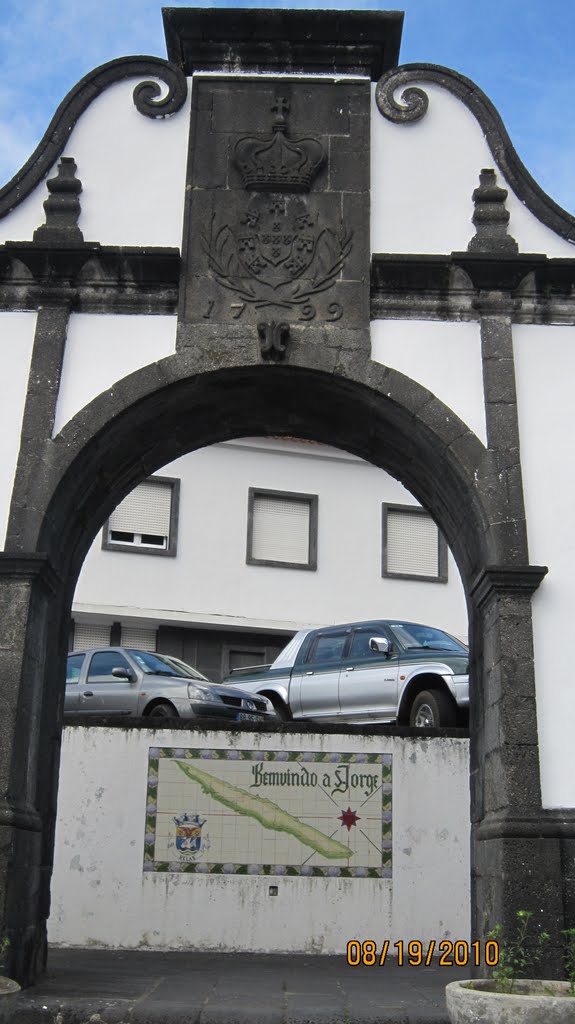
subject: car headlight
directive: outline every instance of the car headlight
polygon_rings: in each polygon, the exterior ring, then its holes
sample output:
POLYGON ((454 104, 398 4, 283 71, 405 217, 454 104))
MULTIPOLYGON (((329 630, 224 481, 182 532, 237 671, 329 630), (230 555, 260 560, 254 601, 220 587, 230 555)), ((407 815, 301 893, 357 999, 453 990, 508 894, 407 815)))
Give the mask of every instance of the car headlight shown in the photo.
POLYGON ((215 702, 220 701, 220 697, 208 689, 193 683, 188 683, 188 695, 190 699, 200 701, 206 701, 215 702))

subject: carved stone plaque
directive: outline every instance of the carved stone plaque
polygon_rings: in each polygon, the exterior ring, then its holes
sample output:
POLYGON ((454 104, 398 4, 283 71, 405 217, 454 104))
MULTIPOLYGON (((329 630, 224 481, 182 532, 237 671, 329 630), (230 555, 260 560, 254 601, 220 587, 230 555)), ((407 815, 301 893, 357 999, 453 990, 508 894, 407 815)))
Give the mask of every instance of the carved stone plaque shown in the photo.
POLYGON ((365 328, 369 322, 369 81, 213 78, 194 80, 183 254, 180 324, 213 325, 234 322, 247 325, 280 320, 289 324, 365 328))

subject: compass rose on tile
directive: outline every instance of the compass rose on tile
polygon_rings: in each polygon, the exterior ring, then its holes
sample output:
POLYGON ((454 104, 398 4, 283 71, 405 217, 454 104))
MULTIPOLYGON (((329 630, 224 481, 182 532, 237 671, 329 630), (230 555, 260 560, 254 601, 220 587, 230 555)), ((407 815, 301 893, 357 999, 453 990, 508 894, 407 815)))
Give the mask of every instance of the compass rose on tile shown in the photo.
POLYGON ((347 811, 342 811, 342 814, 338 818, 346 827, 349 833, 352 826, 355 826, 358 820, 362 819, 348 806, 347 811))

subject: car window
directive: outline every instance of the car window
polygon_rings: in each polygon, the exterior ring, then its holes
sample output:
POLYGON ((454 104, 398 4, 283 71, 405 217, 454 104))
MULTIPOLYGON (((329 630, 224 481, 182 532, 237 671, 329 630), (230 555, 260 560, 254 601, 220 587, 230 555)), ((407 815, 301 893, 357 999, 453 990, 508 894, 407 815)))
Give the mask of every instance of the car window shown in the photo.
POLYGON ((337 661, 342 658, 348 635, 348 634, 321 636, 317 637, 310 654, 309 660, 314 662, 337 661))
POLYGON ((383 636, 381 629, 376 627, 371 629, 370 631, 356 632, 353 637, 348 657, 353 658, 364 658, 373 657, 379 652, 374 652, 370 649, 369 642, 372 636, 383 636))
POLYGON ((66 684, 74 684, 78 683, 80 676, 83 663, 85 658, 85 654, 79 654, 77 655, 72 655, 67 658, 66 680, 66 684))
POLYGON ((112 651, 103 651, 95 653, 92 657, 89 668, 87 680, 90 683, 121 683, 122 680, 112 675, 112 668, 122 668, 131 671, 129 664, 122 654, 112 651))
POLYGON ((128 649, 130 654, 134 659, 142 670, 147 674, 154 674, 174 677, 180 675, 175 667, 161 657, 147 651, 132 649, 128 649))
POLYGON ((439 629, 419 624, 405 623, 392 623, 391 629, 401 644, 405 649, 425 649, 463 653, 467 653, 467 649, 453 637, 439 629))

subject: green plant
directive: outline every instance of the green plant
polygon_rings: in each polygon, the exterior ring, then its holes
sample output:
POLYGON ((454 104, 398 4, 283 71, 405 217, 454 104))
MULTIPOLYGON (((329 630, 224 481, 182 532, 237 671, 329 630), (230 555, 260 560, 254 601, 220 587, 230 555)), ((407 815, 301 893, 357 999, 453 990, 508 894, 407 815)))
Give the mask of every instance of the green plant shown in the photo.
POLYGON ((571 928, 563 931, 566 945, 565 960, 566 975, 569 986, 568 995, 575 997, 575 928, 571 928))
MULTIPOLYGON (((507 942, 503 938, 503 928, 501 924, 497 924, 488 934, 488 938, 497 942, 499 947, 499 961, 493 972, 493 976, 496 986, 496 991, 504 993, 512 993, 518 977, 527 975, 529 969, 538 963, 544 948, 551 936, 546 932, 542 930, 538 935, 535 947, 528 941, 530 920, 533 915, 531 911, 523 910, 517 910, 516 915, 517 920, 515 936, 507 942)), ((573 932, 572 948, 574 976, 575 974, 575 928, 573 932)))
POLYGON ((0 967, 3 967, 5 960, 8 948, 10 947, 10 940, 7 936, 3 936, 0 940, 0 967))

